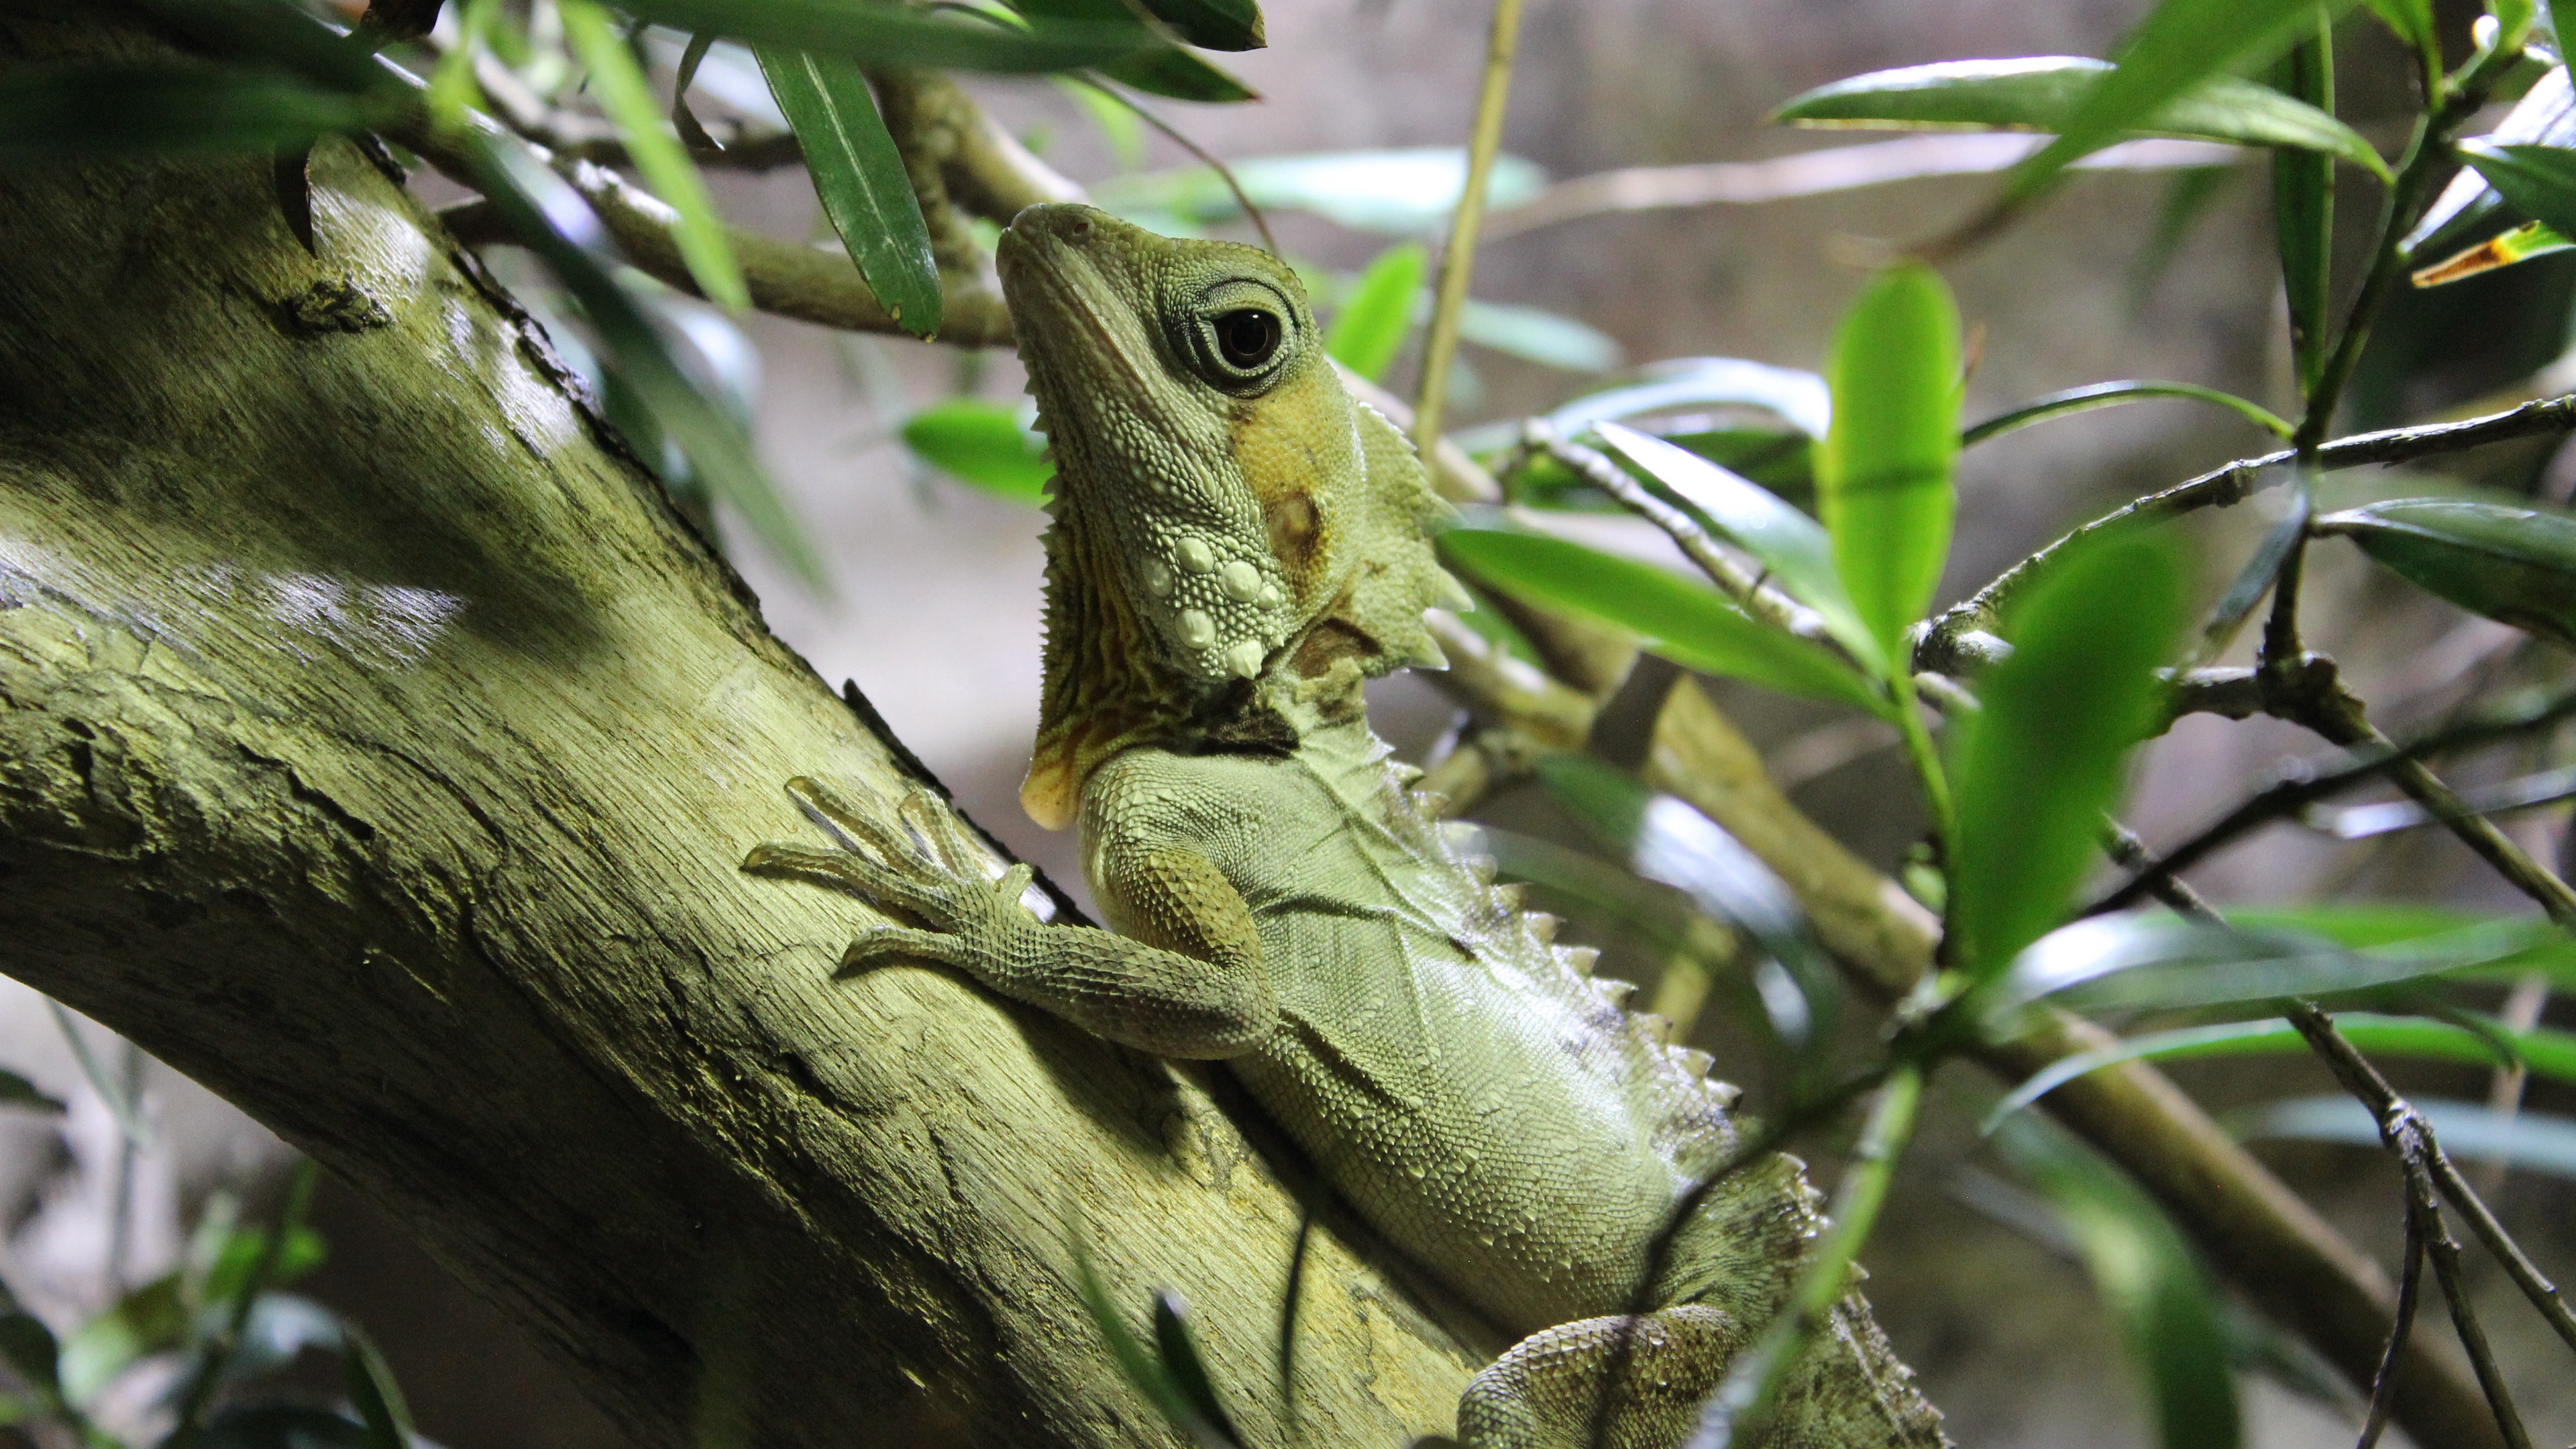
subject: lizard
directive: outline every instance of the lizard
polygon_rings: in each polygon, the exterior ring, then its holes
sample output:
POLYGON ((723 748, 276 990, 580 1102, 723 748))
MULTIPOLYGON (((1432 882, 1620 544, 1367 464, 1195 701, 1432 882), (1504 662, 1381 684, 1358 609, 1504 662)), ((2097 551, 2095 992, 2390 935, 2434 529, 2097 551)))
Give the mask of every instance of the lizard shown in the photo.
MULTIPOLYGON (((1450 840, 1409 767, 1369 730, 1362 684, 1401 667, 1440 667, 1425 609, 1472 605, 1431 542, 1446 515, 1409 440, 1340 382, 1295 271, 1248 245, 1163 237, 1076 203, 1023 210, 999 239, 996 263, 1053 461, 1040 722, 1021 803, 1043 827, 1078 826, 1083 869, 1110 930, 1045 921, 1028 907, 1031 867, 981 869, 975 844, 926 791, 900 802, 892 829, 810 779, 789 787, 836 848, 761 845, 745 868, 845 888, 899 920, 859 934, 847 962, 936 961, 1110 1040, 1169 1058, 1222 1060, 1364 1220, 1519 1341, 1469 1382, 1458 1411, 1468 1449, 1551 1449, 1595 1442, 1662 1449, 1681 1443, 1733 1357, 1767 1327, 1824 1225, 1800 1164, 1782 1153, 1722 1179, 1673 1234, 1652 1282, 1657 1238, 1691 1189, 1743 1140, 1707 1054, 1668 1044, 1669 1024, 1623 1009, 1628 987, 1591 974, 1597 951, 1554 944, 1555 924, 1450 840), (1628 1371, 1600 1409, 1615 1363, 1628 1371)), ((1940 1423, 1853 1289, 1786 1382, 1765 1443, 1809 1449, 1946 1445, 1940 1423)))

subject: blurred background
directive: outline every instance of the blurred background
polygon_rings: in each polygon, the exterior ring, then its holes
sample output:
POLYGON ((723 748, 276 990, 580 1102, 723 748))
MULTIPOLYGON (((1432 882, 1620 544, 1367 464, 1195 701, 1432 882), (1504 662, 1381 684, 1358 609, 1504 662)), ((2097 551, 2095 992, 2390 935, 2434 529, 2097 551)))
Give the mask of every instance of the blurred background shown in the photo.
MULTIPOLYGON (((2131 0, 1531 0, 1504 141, 1512 158, 1474 291, 1490 308, 1470 336, 1452 427, 1533 414, 1660 359, 1719 356, 1812 370, 1862 273, 1849 263, 1867 239, 1919 239, 1964 216, 1987 192, 1985 178, 1936 176, 1808 197, 1512 222, 1512 207, 1553 183, 1626 168, 1766 160, 1852 139, 1766 126, 1766 114, 1804 89, 1863 71, 1958 57, 2104 53, 2147 6, 2131 0)), ((1014 359, 674 304, 703 358, 753 416, 760 449, 829 570, 831 593, 809 589, 724 518, 726 542, 777 631, 833 683, 852 679, 978 821, 1078 891, 1070 838, 1037 831, 1016 805, 1037 707, 1041 515, 1024 500, 950 477, 902 439, 908 421, 961 397, 1015 409, 1023 380, 1014 359)), ((2264 165, 2250 155, 2222 166, 2087 172, 2019 226, 1946 268, 1972 330, 1971 419, 2060 388, 2120 377, 2161 377, 2227 388, 2289 412, 2293 400, 2264 165)), ((273 1213, 293 1154, 220 1102, 20 988, 0 983, 0 1059, 66 1108, 0 1111, 7 1278, 32 1310, 62 1328, 180 1264, 208 1212, 273 1213)), ((2150 1422, 2083 1268, 2026 1223, 1981 1159, 1974 1128, 1998 1087, 1954 1068, 1867 1261, 1883 1323, 1965 1445, 2148 1444, 2150 1422)), ((1462 144, 1490 11, 1484 0, 1270 0, 1267 49, 1227 60, 1263 97, 1241 106, 1150 105, 1202 147, 1231 162, 1462 144)), ((494 1311, 462 1291, 367 1205, 323 1179, 310 1214, 328 1255, 292 1291, 368 1326, 405 1386, 422 1433, 456 1449, 605 1449, 622 1441, 494 1311)), ((1951 598, 2084 516, 2269 445, 2260 431, 2213 410, 2158 402, 2019 432, 1966 455, 1951 598)), ((2376 340, 2346 431, 2483 409, 2550 390, 2576 273, 2559 257, 2403 301, 2376 340)), ((2338 549, 2317 552, 2308 627, 2395 726, 2428 717, 2471 680, 2523 668, 2523 637, 2401 589, 2338 549)), ((1763 692, 1718 684, 1716 693, 1815 817, 1868 858, 1892 869, 1922 828, 1893 738, 1763 692)), ((2357 894, 2514 904, 2439 832, 2395 832, 2358 843, 2288 826, 2263 833, 2193 875, 2214 898, 2252 902, 2357 894)), ((1156 223, 1249 234, 1208 214, 1181 147, 1055 83, 968 80, 971 90, 1053 167, 1156 223)), ((2185 833, 2307 742, 2285 726, 2194 718, 2146 752, 2128 818, 2151 842, 2185 833)), ((1440 202, 1398 158, 1378 157, 1379 208, 1273 210, 1278 239, 1328 299, 1394 244, 1437 241, 1440 202)), ((2244 1375, 2251 1444, 2349 1444, 2357 1403, 2284 1340, 2241 1313, 2227 1323, 2244 1375)), ((2396 1173, 2376 1151, 2277 1144, 2263 1154, 2392 1267, 2400 1234, 2396 1173)), ((2473 1255, 2488 1324, 2541 1442, 2576 1439, 2576 1374, 2541 1326, 2473 1255)), ((2400 141, 2412 105, 2399 52, 2357 12, 2342 34, 2340 114, 2387 151, 2400 141)), ((797 170, 710 173, 720 208, 739 225, 794 240, 823 235, 808 180, 797 170)), ((2576 1188, 2515 1170, 2494 1201, 2546 1271, 2576 1279, 2576 1188)), ((2213 1105, 2326 1089, 2318 1067, 2293 1060, 2175 1067, 2213 1105)), ((1380 731, 1417 758, 1450 726, 1450 705, 1417 679, 1377 687, 1380 731)), ((2478 456, 2469 482, 2563 497, 2576 471, 2540 445, 2478 456)), ((2223 580, 2270 520, 2259 501, 2194 522, 2206 570, 2223 580)), ((1608 973, 1654 983, 1660 950, 1577 911, 1567 937, 1606 945, 1608 973)), ((1484 816, 1551 839, 1578 840, 1534 789, 1491 801, 1484 816)), ((2482 1099, 2485 1069, 2413 1067, 2402 1088, 2482 1099)), ((2543 859, 2558 859, 2564 809, 2514 816, 2510 828, 2543 859)), ((760 107, 719 51, 699 77, 699 97, 760 107)), ((2377 195, 2347 174, 2346 241, 2366 245, 2377 195)), ((2400 483, 2377 471, 2335 479, 2324 501, 2383 496, 2400 483)), ((1728 1071, 1728 1024, 1711 1012, 1700 1037, 1728 1071)), ((2564 1090, 2534 1085, 2534 1108, 2576 1109, 2564 1090)), ((2464 35, 2476 7, 2445 2, 2442 23, 2464 35)), ((1385 374, 1400 393, 1413 382, 1410 345, 1385 374)), ((1628 532, 1620 546, 1653 553, 1661 536, 1628 532)), ((1344 154, 1335 187, 1367 169, 1344 154)))

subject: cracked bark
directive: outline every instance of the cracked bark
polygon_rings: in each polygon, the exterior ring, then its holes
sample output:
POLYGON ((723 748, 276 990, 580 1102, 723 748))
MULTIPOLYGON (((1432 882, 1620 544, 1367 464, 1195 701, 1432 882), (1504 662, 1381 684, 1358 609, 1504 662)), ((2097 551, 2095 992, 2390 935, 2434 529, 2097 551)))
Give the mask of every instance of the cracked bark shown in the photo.
MULTIPOLYGON (((1110 1367, 1070 1285, 1074 1227, 1140 1328, 1150 1286, 1182 1292, 1248 1432, 1276 1441, 1276 1310, 1299 1217, 1284 1153, 1247 1137, 1221 1077, 1174 1071, 923 968, 838 975, 838 952, 867 914, 856 902, 735 869, 754 842, 807 836, 780 783, 801 772, 887 795, 905 782, 897 754, 763 627, 754 603, 601 425, 535 329, 366 153, 332 141, 313 155, 314 256, 279 217, 264 158, 14 166, 0 173, 0 925, 0 967, 108 1024, 234 1101, 396 1213, 455 1271, 518 1318, 645 1445, 733 1430, 744 1443, 1136 1444, 1168 1437, 1110 1367)), ((1348 1226, 1326 1222, 1303 1301, 1299 1415, 1371 1444, 1444 1429, 1467 1373, 1498 1345, 1348 1226)), ((0 56, 143 53, 107 6, 0 6, 0 56)))

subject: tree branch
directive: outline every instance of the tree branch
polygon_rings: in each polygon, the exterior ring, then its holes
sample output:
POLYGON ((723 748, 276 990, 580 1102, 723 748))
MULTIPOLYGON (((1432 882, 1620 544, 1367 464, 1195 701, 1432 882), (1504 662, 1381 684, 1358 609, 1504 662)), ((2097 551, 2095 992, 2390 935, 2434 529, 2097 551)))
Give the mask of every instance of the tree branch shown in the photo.
MULTIPOLYGON (((0 223, 0 693, 0 919, 11 973, 95 1016, 224 1094, 393 1210, 446 1262, 530 1328, 641 1443, 844 1444, 856 1424, 897 1443, 1127 1445, 1164 1433, 1111 1368, 1073 1290, 1067 1233, 1078 1214, 1115 1301, 1140 1318, 1154 1286, 1183 1292, 1237 1422, 1275 1443, 1277 1309, 1301 1212, 1224 1078, 1140 1059, 934 970, 895 966, 844 978, 837 957, 867 913, 848 899, 739 872, 751 844, 808 835, 779 783, 814 772, 885 799, 908 783, 897 756, 763 627, 752 601, 591 413, 541 335, 356 147, 330 141, 312 159, 318 258, 277 217, 262 158, 12 170, 0 223)), ((1350 1290, 1305 1298, 1298 1415, 1377 1444, 1439 1431, 1493 1336, 1384 1271, 1394 1261, 1329 1213, 1306 1271, 1350 1290)), ((88 12, 62 24, 0 20, 0 53, 61 54, 101 32, 88 12)))
MULTIPOLYGON (((2085 524, 2021 560, 1968 599, 1935 617, 1916 651, 1917 668, 1953 674, 1980 662, 1963 656, 1958 644, 1963 635, 1995 629, 2005 603, 2069 545, 2109 528, 2165 521, 2205 507, 2227 507, 2286 480, 2278 470, 2295 460, 2296 452, 2287 449, 2233 462, 2162 491, 2148 495, 2085 524)), ((2531 402, 2504 412, 2453 423, 2387 430, 2338 439, 2317 449, 2317 466, 2327 470, 2374 464, 2391 464, 2459 452, 2512 439, 2576 430, 2576 395, 2531 402)))

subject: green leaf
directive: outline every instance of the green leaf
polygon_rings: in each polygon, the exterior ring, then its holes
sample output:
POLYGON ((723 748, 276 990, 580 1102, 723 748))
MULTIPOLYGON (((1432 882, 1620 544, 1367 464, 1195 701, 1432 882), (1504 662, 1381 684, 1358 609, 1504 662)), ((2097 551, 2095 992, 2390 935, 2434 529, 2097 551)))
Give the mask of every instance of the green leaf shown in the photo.
POLYGON ((2461 499, 2421 498, 2381 502, 2319 518, 2316 533, 2345 535, 2377 562, 2422 588, 2467 610, 2576 646, 2576 519, 2533 509, 2461 499))
POLYGON ((1154 1294, 1153 1324, 1156 1347, 1173 1388, 1201 1420, 1227 1440, 1240 1442, 1240 1437, 1224 1410, 1188 1324, 1186 1307, 1177 1296, 1166 1290, 1154 1294))
POLYGON ((61 1397, 60 1347, 52 1331, 37 1318, 13 1306, 0 1314, 0 1356, 32 1387, 43 1394, 57 1398, 61 1397))
POLYGON ((364 1425, 333 1412, 291 1404, 261 1404, 226 1410, 214 1416, 202 1430, 188 1436, 170 1449, 377 1449, 364 1425))
POLYGON ((2431 0, 2363 0, 2364 4, 2409 48, 2420 53, 2428 52, 2439 55, 2431 0))
POLYGON ((2550 255, 2576 247, 2575 243, 2542 222, 2529 222, 2486 240, 2412 273, 2411 282, 2419 288, 2442 285, 2541 256, 2550 255))
POLYGON ((1884 674, 1887 664, 1880 641, 1862 621, 1837 570, 1832 539, 1820 524, 1764 489, 1672 443, 1603 420, 1595 429, 1603 441, 1704 516, 1728 541, 1755 557, 1784 589, 1820 614, 1828 630, 1873 671, 1884 674))
POLYGON ((60 1115, 67 1110, 65 1103, 41 1090, 27 1078, 13 1071, 0 1068, 0 1107, 18 1107, 50 1115, 60 1115))
POLYGON ((2538 918, 2507 918, 2368 949, 2350 949, 2319 937, 2290 931, 2240 929, 2150 913, 2091 917, 2050 933, 2015 958, 2001 976, 1982 989, 1978 1015, 2007 1031, 2022 1007, 2045 998, 2079 1011, 2112 1012, 2206 1007, 2366 991, 2496 965, 2562 936, 2553 925, 2538 918))
MULTIPOLYGON (((2314 389, 2326 360, 2329 342, 2333 224, 2334 172, 2330 156, 2282 150, 2271 159, 2276 247, 2284 279, 2295 370, 2303 397, 2314 389)), ((2330 117, 2334 106, 2332 29, 2320 13, 2315 35, 2290 50, 2276 66, 2282 88, 2330 117)), ((2427 0, 2384 0, 2387 4, 2423 6, 2427 0)))
MULTIPOLYGON (((2365 950, 2424 942, 2456 932, 2526 919, 2403 902, 2372 901, 2271 908, 2230 908, 2225 914, 2229 924, 2248 930, 2293 932, 2316 936, 2350 949, 2365 950)), ((2462 981, 2510 982, 2534 971, 2548 977, 2560 990, 2576 992, 2576 940, 2564 934, 2533 932, 2531 942, 2522 951, 2460 969, 2455 975, 2462 981)))
POLYGON ((2127 1177, 2067 1134, 2037 1118, 2015 1118, 1995 1141, 2004 1158, 2048 1199, 2076 1245, 2143 1381, 2163 1449, 2235 1449, 2242 1437, 2239 1411, 2213 1288, 2182 1239, 2154 1202, 2127 1177))
MULTIPOLYGON (((2094 91, 2115 68, 2108 62, 2082 57, 2045 56, 2013 59, 1949 61, 1857 76, 1803 93, 1775 112, 1773 119, 1809 127, 1917 130, 2008 130, 2060 132, 2077 120, 2094 91)), ((2341 157, 2385 177, 2387 166, 2366 140, 2325 111, 2250 80, 2207 74, 2118 124, 2099 144, 2124 136, 2151 135, 2293 149, 2341 157)))
MULTIPOLYGON (((1099 67, 1102 75, 1148 93, 1201 102, 1227 103, 1257 99, 1256 93, 1229 74, 1186 51, 1166 45, 1159 46, 1099 67)), ((1136 23, 1127 0, 1008 0, 1013 9, 1035 21, 1047 23, 1108 26, 1136 23)))
MULTIPOLYGON (((2163 108, 2225 72, 2265 63, 2314 27, 2320 0, 2162 0, 2125 39, 2116 56, 2117 67, 2088 88, 2057 128, 2057 139, 2014 168, 2004 190, 2007 202, 2028 200, 2052 183, 2066 166, 2158 116, 2163 108)), ((2349 0, 2330 0, 2323 7, 2330 16, 2349 0)), ((2387 176, 2386 166, 2372 155, 2375 174, 2387 176)))
MULTIPOLYGON (((2564 65, 2547 68, 2492 132, 2476 139, 2495 145, 2534 144, 2560 148, 2576 142, 2576 87, 2564 65)), ((2404 239, 2411 256, 2435 243, 2458 235, 2487 216, 2502 202, 2494 187, 2472 167, 2458 171, 2404 239)))
POLYGON ((1627 864, 1636 878, 1682 891, 1704 915, 1740 928, 1786 971, 1795 1007, 1771 1001, 1773 1026, 1792 1046, 1821 1044, 1840 992, 1833 970, 1813 941, 1794 893, 1763 861, 1697 808, 1673 796, 1652 792, 1629 774, 1587 756, 1562 751, 1540 757, 1535 769, 1552 797, 1627 864))
MULTIPOLYGON (((2576 1083, 2576 1033, 2546 1029, 2514 1031, 2496 1024, 2483 1031, 2428 1018, 2346 1013, 2335 1016, 2336 1027, 2356 1047, 2370 1054, 2500 1066, 2519 1061, 2535 1076, 2576 1083)), ((2288 1020, 2273 1018, 2190 1027, 2141 1035, 2063 1058, 2022 1082, 1987 1115, 1984 1131, 2071 1080, 2131 1060, 2169 1061, 2253 1055, 2303 1055, 2311 1048, 2288 1020)))
MULTIPOLYGON (((2447 1155, 2455 1159, 2492 1159, 2557 1178, 2576 1179, 2576 1118, 2523 1112, 2507 1115, 2475 1103, 2412 1097, 2408 1101, 2427 1118, 2447 1155)), ((2221 1119, 2239 1138, 2286 1138, 2341 1143, 2384 1150, 2376 1118, 2366 1107, 2348 1096, 2323 1096, 2276 1101, 2221 1119)))
POLYGON ((937 16, 868 0, 621 0, 621 7, 638 16, 690 32, 713 31, 742 41, 839 56, 863 65, 1019 73, 1066 71, 1105 65, 1166 46, 1130 17, 1115 23, 1035 21, 1018 28, 937 16))
POLYGON ((2461 158, 2482 175, 2511 206, 2563 235, 2576 235, 2576 152, 2552 146, 2528 145, 2502 145, 2470 139, 2457 145, 2461 158))
POLYGON ((1179 38, 1193 46, 1222 51, 1247 51, 1266 47, 1264 17, 1254 0, 1143 0, 1147 10, 1170 27, 1179 38))
POLYGON ((2124 537, 2089 548, 2046 573, 2005 622, 2014 653, 1978 681, 1983 710, 1954 722, 1957 835, 1947 856, 1951 915, 1967 968, 1987 979, 2014 967, 2014 958, 2056 924, 2094 859, 2104 813, 2120 793, 2124 756, 2154 725, 2158 687, 2153 670, 2164 661, 2183 617, 2182 568, 2170 550, 2142 538, 2124 537))
POLYGON ((499 0, 467 0, 459 12, 456 36, 432 72, 425 97, 432 130, 442 131, 462 125, 464 112, 482 101, 481 92, 474 73, 474 61, 486 52, 487 37, 500 13, 499 0))
POLYGON ((351 1325, 344 1325, 344 1384, 350 1401, 365 1424, 367 1449, 410 1449, 413 1427, 407 1404, 391 1369, 371 1339, 351 1325))
POLYGON ((1328 327, 1325 341, 1329 355, 1371 381, 1379 380, 1394 361, 1413 325, 1427 265, 1427 252, 1421 244, 1407 241, 1382 251, 1359 278, 1328 327))
MULTIPOLYGON (((1539 364, 1568 371, 1594 373, 1610 370, 1623 360, 1623 350, 1616 340, 1588 324, 1538 308, 1469 299, 1462 306, 1458 320, 1460 340, 1539 364)), ((1430 303, 1426 293, 1416 319, 1428 321, 1430 303)))
POLYGON ((2218 390, 2185 383, 2139 380, 2124 380, 2083 386, 2044 396, 1967 428, 1960 437, 1963 449, 2044 420, 2102 408, 2155 399, 2183 399, 2199 401, 2223 407, 2285 439, 2295 431, 2294 425, 2249 400, 2218 390))
POLYGON ((183 1299, 179 1275, 172 1272, 127 1293, 112 1306, 85 1321, 61 1343, 57 1372, 66 1398, 75 1403, 87 1403, 119 1375, 146 1356, 173 1350, 185 1343, 191 1327, 191 1312, 183 1299))
POLYGON ((1440 535, 1441 552, 1455 565, 1498 590, 1544 606, 1571 611, 1639 636, 1652 651, 1688 668, 1746 680, 1789 693, 1849 705, 1884 717, 1892 707, 1860 676, 1818 646, 1755 621, 1711 589, 1648 564, 1606 554, 1570 541, 1539 534, 1455 527, 1440 535))
POLYGON ((1863 621, 1880 643, 1880 657, 1894 665, 1905 663, 1903 634, 1928 606, 1946 560, 1955 506, 1951 472, 1959 446, 1958 416, 1962 383, 1959 317, 1948 289, 1932 268, 1910 260, 1883 270, 1871 279, 1841 322, 1827 370, 1833 414, 1817 467, 1821 516, 1833 539, 1837 568, 1863 621))
POLYGON ((711 300, 736 311, 750 308, 748 291, 723 224, 694 165, 671 130, 635 58, 604 10, 589 0, 560 0, 558 8, 568 40, 588 71, 589 88, 624 139, 631 160, 653 192, 678 213, 675 240, 682 257, 699 289, 711 300))
POLYGON ((403 109, 400 98, 332 93, 280 74, 200 65, 114 66, 66 64, 10 67, 0 73, 0 158, 124 153, 265 152, 305 145, 326 134, 367 130, 391 120, 403 109))
POLYGON ((942 319, 943 291, 925 220, 904 161, 878 111, 864 74, 852 63, 833 57, 763 46, 754 51, 773 96, 796 135, 822 206, 871 291, 905 330, 924 339, 935 333, 942 319))
POLYGON ((922 460, 958 479, 1015 502, 1037 505, 1045 503, 1047 482, 1054 472, 1042 439, 1023 426, 1013 409, 998 403, 959 397, 935 404, 914 414, 901 428, 902 441, 922 460))
POLYGON ((600 244, 605 231, 578 193, 515 146, 470 136, 464 144, 483 193, 504 226, 524 245, 537 252, 580 305, 619 374, 631 385, 717 497, 735 507, 756 532, 802 580, 819 591, 828 587, 823 567, 760 467, 741 426, 687 380, 649 319, 591 248, 600 244))
POLYGON ((1184 1439, 1206 1449, 1238 1449, 1230 1429, 1223 1429, 1203 1416, 1161 1357, 1134 1334, 1118 1312, 1089 1257, 1078 1240, 1072 1245, 1077 1291, 1083 1305, 1109 1347, 1112 1358, 1126 1378, 1184 1439))
POLYGON ((1834 403, 1826 381, 1814 373, 1734 358, 1706 357, 1668 360, 1642 368, 1639 380, 1579 397, 1548 415, 1548 424, 1561 435, 1572 436, 1604 419, 1626 419, 1683 408, 1749 407, 1771 412, 1814 439, 1826 437, 1834 403))

